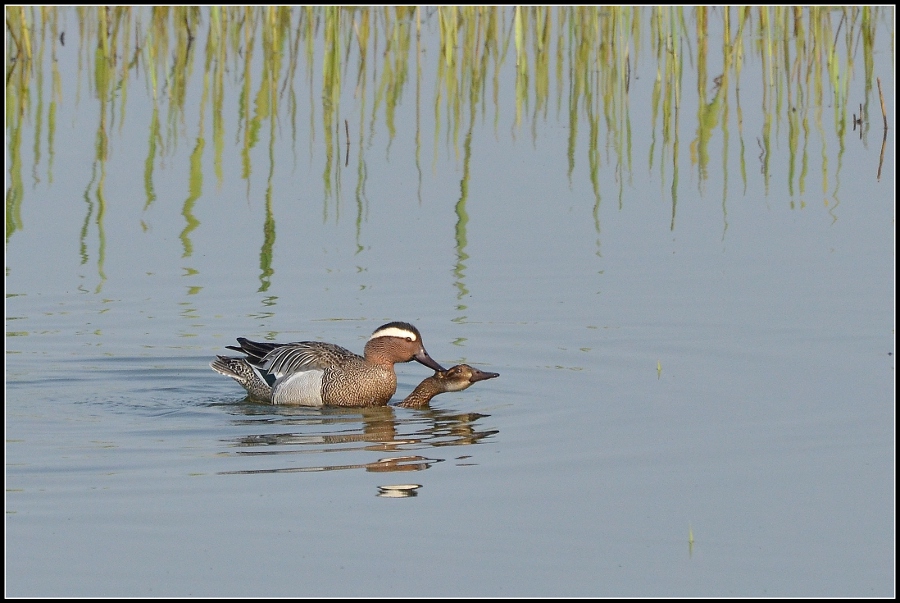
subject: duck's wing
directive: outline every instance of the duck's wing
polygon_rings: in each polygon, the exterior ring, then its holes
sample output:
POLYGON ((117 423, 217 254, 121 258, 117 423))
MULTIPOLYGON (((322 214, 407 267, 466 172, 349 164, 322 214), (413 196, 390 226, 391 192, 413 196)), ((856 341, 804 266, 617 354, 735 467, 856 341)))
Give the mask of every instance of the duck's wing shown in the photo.
POLYGON ((346 365, 347 363, 363 360, 360 356, 338 345, 321 342, 294 342, 276 347, 267 353, 262 359, 259 366, 264 370, 280 378, 289 374, 312 370, 323 370, 333 367, 346 365))
POLYGON ((308 341, 287 343, 257 342, 238 337, 239 346, 226 346, 227 348, 244 353, 249 364, 277 377, 310 370, 322 370, 334 366, 339 366, 349 362, 361 361, 362 357, 340 346, 326 342, 308 341))

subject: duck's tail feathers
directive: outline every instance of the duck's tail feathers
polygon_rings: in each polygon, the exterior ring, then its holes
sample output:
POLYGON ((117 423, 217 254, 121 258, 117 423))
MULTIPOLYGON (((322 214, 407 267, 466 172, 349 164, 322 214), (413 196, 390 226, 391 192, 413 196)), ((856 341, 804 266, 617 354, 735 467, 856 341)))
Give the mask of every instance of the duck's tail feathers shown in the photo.
POLYGON ((260 370, 253 366, 244 358, 227 357, 219 355, 210 363, 210 367, 215 371, 226 376, 230 377, 240 384, 248 393, 254 399, 271 402, 272 396, 272 388, 266 380, 260 370))

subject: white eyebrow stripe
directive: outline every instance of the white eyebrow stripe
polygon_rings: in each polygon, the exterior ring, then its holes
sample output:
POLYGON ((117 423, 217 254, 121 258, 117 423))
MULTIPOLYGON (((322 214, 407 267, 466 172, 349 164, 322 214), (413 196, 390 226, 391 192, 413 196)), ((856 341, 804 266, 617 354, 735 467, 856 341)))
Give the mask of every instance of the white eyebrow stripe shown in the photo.
POLYGON ((411 338, 414 342, 417 338, 416 334, 408 330, 396 327, 388 327, 390 328, 381 329, 375 332, 370 338, 370 340, 379 337, 390 336, 388 337, 411 338))

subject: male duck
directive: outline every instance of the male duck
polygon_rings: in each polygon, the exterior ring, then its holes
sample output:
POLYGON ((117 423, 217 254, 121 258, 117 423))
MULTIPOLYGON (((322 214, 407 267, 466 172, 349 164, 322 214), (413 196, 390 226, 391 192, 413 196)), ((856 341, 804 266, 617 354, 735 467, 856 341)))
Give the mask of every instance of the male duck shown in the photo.
POLYGON ((252 397, 273 403, 312 406, 332 405, 347 406, 385 406, 396 391, 397 379, 393 364, 415 360, 436 371, 443 372, 444 368, 430 357, 423 346, 420 333, 413 325, 403 322, 390 322, 376 329, 365 345, 363 357, 335 344, 309 341, 283 344, 252 341, 238 337, 239 346, 225 346, 230 349, 244 353, 246 358, 219 356, 210 364, 212 369, 235 380, 245 388, 252 397))

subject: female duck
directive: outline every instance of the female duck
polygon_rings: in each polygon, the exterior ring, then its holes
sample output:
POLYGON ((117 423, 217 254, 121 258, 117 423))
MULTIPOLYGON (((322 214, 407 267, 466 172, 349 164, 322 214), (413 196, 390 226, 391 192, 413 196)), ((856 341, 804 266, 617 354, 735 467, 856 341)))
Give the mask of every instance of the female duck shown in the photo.
POLYGON ((397 383, 394 363, 414 360, 436 371, 443 372, 444 368, 430 357, 423 346, 420 333, 413 325, 403 322, 390 322, 376 329, 365 345, 363 357, 332 343, 306 341, 283 344, 252 341, 238 337, 239 346, 225 346, 230 349, 244 353, 246 358, 219 356, 210 364, 212 369, 235 380, 245 388, 252 397, 273 403, 312 406, 332 405, 347 406, 377 406, 386 405, 395 392, 397 383))
POLYGON ((440 393, 460 391, 469 388, 474 382, 499 377, 498 373, 482 371, 466 364, 460 364, 443 371, 436 371, 434 375, 425 379, 401 402, 396 406, 408 408, 422 408, 427 407, 431 399, 440 393))

